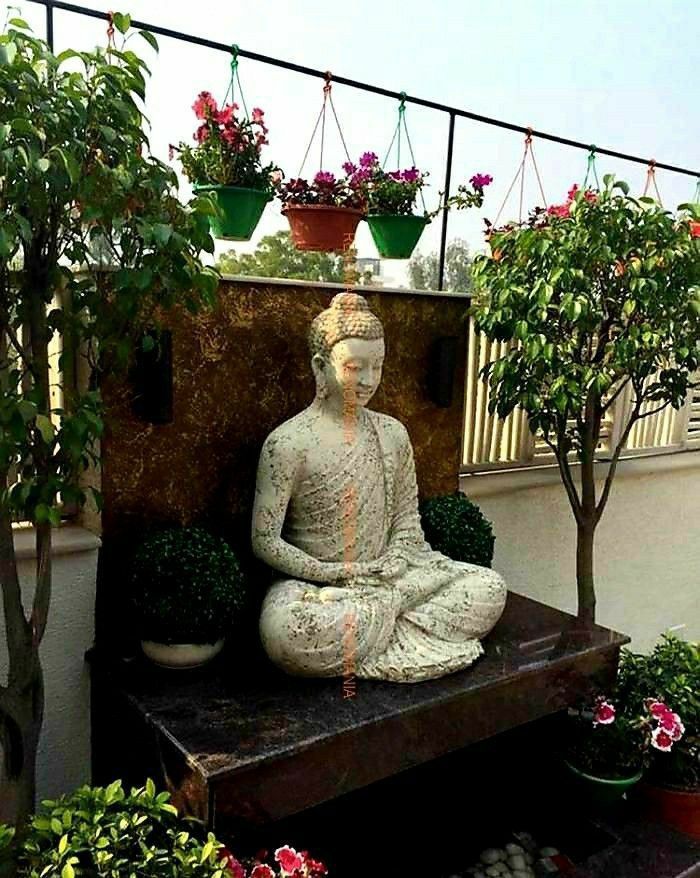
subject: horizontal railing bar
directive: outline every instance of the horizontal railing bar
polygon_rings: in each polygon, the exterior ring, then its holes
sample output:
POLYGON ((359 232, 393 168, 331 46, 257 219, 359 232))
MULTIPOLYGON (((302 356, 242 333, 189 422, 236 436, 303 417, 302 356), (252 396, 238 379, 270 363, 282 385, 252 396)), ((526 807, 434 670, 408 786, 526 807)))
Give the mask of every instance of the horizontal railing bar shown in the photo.
MULTIPOLYGON (((332 82, 397 100, 403 98, 406 102, 499 128, 533 136, 540 139, 587 151, 594 149, 596 155, 603 155, 647 166, 653 162, 655 168, 666 170, 700 179, 700 170, 694 170, 597 146, 513 123, 508 122, 415 96, 331 74, 332 82)), ((232 52, 232 45, 133 19, 132 26, 163 36, 219 51, 232 52)), ((238 56, 306 75, 325 79, 330 71, 323 71, 238 47, 238 56)), ((108 21, 109 14, 60 0, 28 0, 33 3, 56 9, 108 21)))

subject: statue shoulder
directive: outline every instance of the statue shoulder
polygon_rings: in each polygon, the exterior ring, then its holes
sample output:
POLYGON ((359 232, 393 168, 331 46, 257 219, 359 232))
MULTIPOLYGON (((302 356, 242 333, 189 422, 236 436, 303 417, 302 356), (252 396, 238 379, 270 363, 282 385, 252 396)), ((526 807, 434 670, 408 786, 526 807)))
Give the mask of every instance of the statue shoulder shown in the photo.
POLYGON ((367 409, 377 429, 390 441, 397 446, 411 446, 411 441, 407 430, 403 423, 393 417, 386 414, 367 409))
POLYGON ((261 456, 290 461, 299 458, 304 452, 306 448, 305 436, 308 431, 304 430, 305 423, 303 412, 277 426, 266 438, 263 444, 261 456))

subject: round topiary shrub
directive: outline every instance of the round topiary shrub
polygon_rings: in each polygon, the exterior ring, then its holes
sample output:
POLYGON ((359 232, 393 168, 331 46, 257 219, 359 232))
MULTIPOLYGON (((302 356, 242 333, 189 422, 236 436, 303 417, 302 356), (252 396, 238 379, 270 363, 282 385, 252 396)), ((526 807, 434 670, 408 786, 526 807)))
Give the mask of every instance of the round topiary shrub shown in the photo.
POLYGON ((454 494, 439 496, 425 500, 420 505, 420 514, 425 537, 433 549, 440 552, 457 561, 466 562, 485 567, 491 567, 495 540, 491 522, 487 520, 477 505, 460 492, 454 494))
POLYGON ((234 553, 225 541, 198 527, 164 530, 147 538, 135 553, 132 571, 132 582, 141 638, 167 644, 207 644, 216 642, 229 631, 245 600, 245 580, 234 553))

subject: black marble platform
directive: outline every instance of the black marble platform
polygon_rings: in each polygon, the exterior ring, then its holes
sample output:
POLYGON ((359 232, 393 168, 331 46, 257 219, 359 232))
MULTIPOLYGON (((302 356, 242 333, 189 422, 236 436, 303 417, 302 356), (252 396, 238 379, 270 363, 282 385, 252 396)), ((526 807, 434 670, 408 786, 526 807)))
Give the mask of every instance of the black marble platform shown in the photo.
POLYGON ((343 680, 310 680, 288 677, 266 663, 263 670, 246 665, 246 657, 229 652, 204 669, 190 672, 161 671, 140 657, 128 662, 108 658, 96 651, 92 656, 93 778, 98 784, 118 777, 139 784, 148 776, 168 785, 177 804, 222 832, 270 823, 520 725, 561 710, 585 692, 603 689, 612 681, 625 636, 598 626, 582 636, 572 633, 573 617, 532 600, 510 593, 505 613, 485 643, 486 653, 472 668, 438 680, 406 685, 357 680, 355 698, 344 698, 343 680))

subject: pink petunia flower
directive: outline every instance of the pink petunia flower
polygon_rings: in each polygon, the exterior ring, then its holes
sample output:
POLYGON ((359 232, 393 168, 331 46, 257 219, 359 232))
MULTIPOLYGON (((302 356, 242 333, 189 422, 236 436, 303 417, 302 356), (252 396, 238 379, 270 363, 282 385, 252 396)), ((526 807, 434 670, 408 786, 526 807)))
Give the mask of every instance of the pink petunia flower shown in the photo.
POLYGON ((351 176, 357 171, 357 168, 352 162, 348 161, 342 164, 342 168, 346 175, 351 176))
POLYGON ((567 202, 567 204, 557 205, 553 205, 547 208, 547 214, 550 215, 560 217, 568 217, 570 214, 570 206, 567 202))
POLYGON ((235 104, 227 104, 215 114, 215 119, 219 124, 224 125, 230 124, 234 119, 235 112, 239 107, 235 104))
POLYGON ((262 109, 258 108, 254 108, 252 112, 251 119, 252 123, 262 124, 264 117, 264 113, 262 109))
POLYGON ((670 752, 673 745, 673 738, 667 731, 660 727, 653 730, 651 741, 652 746, 663 752, 670 752))
POLYGON ((610 703, 600 698, 597 702, 594 710, 593 725, 608 725, 614 722, 616 714, 615 707, 610 703))
POLYGON ((292 874, 296 870, 301 870, 304 864, 300 855, 292 848, 288 846, 284 846, 277 849, 274 855, 276 860, 280 865, 284 872, 292 874))
POLYGON ((194 135, 194 138, 200 145, 208 139, 209 133, 208 125, 204 123, 198 127, 194 135))
POLYGON ((412 168, 404 170, 402 177, 403 180, 408 183, 412 183, 418 181, 420 174, 419 170, 413 166, 412 168))
POLYGON ((493 181, 493 177, 491 175, 478 173, 471 177, 469 181, 475 189, 482 189, 486 186, 490 185, 493 181))
POLYGON ((217 110, 217 103, 209 91, 201 91, 192 107, 198 119, 206 119, 208 113, 213 115, 217 110))
POLYGON ((331 186, 335 184, 336 180, 334 175, 332 172, 322 171, 318 171, 314 178, 314 182, 318 185, 326 185, 331 186))
POLYGON ((378 163, 378 157, 374 152, 368 151, 361 155, 359 162, 360 166, 364 168, 370 167, 378 163))

